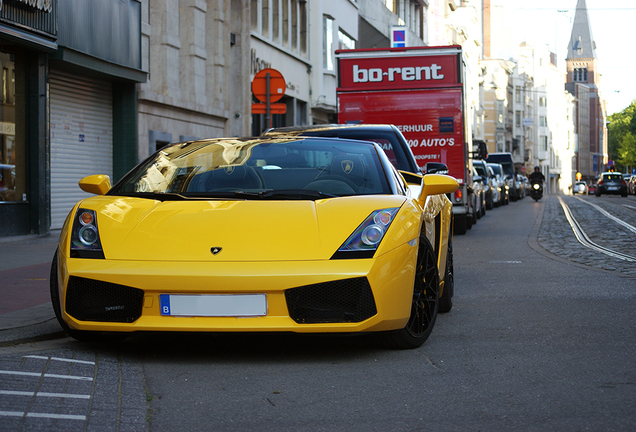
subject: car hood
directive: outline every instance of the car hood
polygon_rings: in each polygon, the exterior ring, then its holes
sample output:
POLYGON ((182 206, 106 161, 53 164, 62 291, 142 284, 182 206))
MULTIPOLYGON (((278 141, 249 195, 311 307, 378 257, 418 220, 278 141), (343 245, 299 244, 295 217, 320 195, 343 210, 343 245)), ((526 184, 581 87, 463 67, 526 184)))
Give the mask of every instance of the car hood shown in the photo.
POLYGON ((260 200, 216 201, 191 200, 185 201, 159 201, 126 197, 103 196, 90 198, 81 202, 79 207, 96 210, 99 233, 106 259, 120 260, 183 261, 251 261, 312 260, 329 259, 361 223, 376 209, 401 207, 407 198, 403 196, 383 195, 346 197, 312 201, 264 201, 260 200), (221 251, 215 255, 210 251, 216 247, 221 251))

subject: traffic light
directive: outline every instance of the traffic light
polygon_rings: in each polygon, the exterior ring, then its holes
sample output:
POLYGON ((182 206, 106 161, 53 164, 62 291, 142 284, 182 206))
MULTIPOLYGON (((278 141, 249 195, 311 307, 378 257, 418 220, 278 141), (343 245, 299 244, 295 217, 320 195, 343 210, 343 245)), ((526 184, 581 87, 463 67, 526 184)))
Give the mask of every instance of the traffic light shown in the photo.
POLYGON ((582 177, 582 175, 579 171, 578 173, 577 171, 576 176, 577 181, 580 181, 582 177))

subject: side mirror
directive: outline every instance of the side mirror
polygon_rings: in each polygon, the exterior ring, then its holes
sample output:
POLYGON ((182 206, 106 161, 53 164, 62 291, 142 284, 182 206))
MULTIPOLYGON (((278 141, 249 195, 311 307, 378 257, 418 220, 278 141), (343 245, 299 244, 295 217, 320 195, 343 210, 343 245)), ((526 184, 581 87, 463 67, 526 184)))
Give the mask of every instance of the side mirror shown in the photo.
POLYGON ((480 175, 477 175, 473 176, 473 181, 476 182, 482 182, 483 180, 483 179, 480 175))
POLYGON ((418 200, 422 207, 425 207, 426 197, 433 195, 454 193, 459 188, 459 184, 456 179, 448 175, 436 174, 428 174, 422 178, 422 189, 418 200))
POLYGON ((425 164, 424 169, 425 174, 447 174, 448 172, 448 168, 446 164, 434 162, 427 162, 429 163, 425 164))
POLYGON ((79 182, 79 187, 85 192, 94 194, 99 195, 103 195, 110 190, 111 186, 110 180, 109 176, 105 175, 93 175, 82 178, 79 182))

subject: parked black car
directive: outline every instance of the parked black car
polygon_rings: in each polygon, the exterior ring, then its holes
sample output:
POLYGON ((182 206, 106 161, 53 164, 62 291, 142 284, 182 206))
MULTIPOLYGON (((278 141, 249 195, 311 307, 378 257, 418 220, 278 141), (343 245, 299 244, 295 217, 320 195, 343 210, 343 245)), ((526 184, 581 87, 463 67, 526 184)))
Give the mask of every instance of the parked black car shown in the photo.
MULTIPOLYGON (((374 141, 382 147, 392 164, 399 170, 419 174, 428 174, 433 173, 448 174, 448 168, 445 164, 434 162, 427 162, 421 170, 404 136, 394 125, 382 124, 326 124, 322 125, 279 127, 265 131, 261 136, 273 137, 277 134, 295 134, 299 136, 316 136, 342 138, 374 141)), ((467 229, 471 229, 473 224, 477 220, 475 195, 471 193, 467 196, 468 206, 467 213, 459 214, 455 208, 463 207, 461 190, 448 197, 454 203, 454 234, 465 234, 467 229)))
POLYGON ((627 185, 621 173, 610 172, 606 172, 601 174, 597 182, 595 195, 598 197, 604 194, 619 194, 624 197, 627 197, 627 185))

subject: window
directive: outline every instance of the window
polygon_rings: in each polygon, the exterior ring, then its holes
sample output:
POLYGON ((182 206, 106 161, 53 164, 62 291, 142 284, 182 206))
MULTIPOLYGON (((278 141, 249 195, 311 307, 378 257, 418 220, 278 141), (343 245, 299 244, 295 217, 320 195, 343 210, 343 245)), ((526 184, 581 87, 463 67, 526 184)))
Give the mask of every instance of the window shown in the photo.
POLYGON ((587 82, 588 80, 588 72, 587 68, 574 68, 573 71, 573 81, 576 82, 587 82))
POLYGON ((333 51, 334 53, 333 44, 333 19, 325 15, 323 18, 323 68, 330 71, 334 70, 333 51))
POLYGON ((308 8, 306 0, 250 0, 250 13, 251 31, 270 39, 295 53, 306 57, 308 52, 308 8))
POLYGON ((547 151, 548 149, 548 137, 544 135, 541 135, 540 138, 540 142, 541 148, 543 151, 547 151))
POLYGON ((258 0, 251 0, 250 4, 251 26, 251 30, 255 32, 259 32, 258 15, 259 17, 258 0))
POLYGON ((498 101, 496 102, 497 112, 497 127, 501 127, 503 126, 504 118, 504 114, 503 116, 504 111, 503 107, 503 103, 502 101, 498 101))
POLYGON ((298 48, 298 5, 297 1, 292 1, 291 20, 291 25, 292 23, 291 30, 292 34, 291 35, 291 47, 292 51, 296 52, 298 48))
POLYGON ((355 47, 355 40, 350 37, 346 34, 340 29, 339 28, 338 37, 338 49, 354 49, 355 47))
POLYGON ((519 127, 522 125, 521 118, 521 111, 516 111, 515 116, 515 124, 518 128, 519 127))
POLYGON ((280 4, 278 0, 272 0, 272 39, 277 42, 279 42, 280 34, 280 4))
POLYGON ((516 89, 515 87, 515 101, 516 103, 520 103, 522 102, 521 93, 521 89, 517 87, 516 89))
POLYGON ((544 116, 539 116, 539 126, 542 127, 547 127, 547 118, 544 116))
POLYGON ((308 32, 307 1, 300 1, 299 8, 300 18, 300 54, 306 57, 308 50, 308 32))
POLYGON ((282 26, 283 46, 289 48, 290 44, 289 33, 290 18, 289 17, 290 13, 289 6, 289 2, 285 1, 283 2, 282 21, 282 26))
POLYGON ((546 107, 547 105, 547 98, 545 97, 540 97, 539 100, 539 106, 542 107, 546 107))
POLYGON ((271 0, 261 0, 262 9, 262 13, 261 18, 262 28, 261 32, 263 36, 268 37, 269 37, 270 34, 269 29, 269 1, 271 0))

